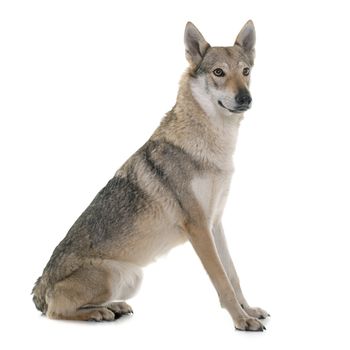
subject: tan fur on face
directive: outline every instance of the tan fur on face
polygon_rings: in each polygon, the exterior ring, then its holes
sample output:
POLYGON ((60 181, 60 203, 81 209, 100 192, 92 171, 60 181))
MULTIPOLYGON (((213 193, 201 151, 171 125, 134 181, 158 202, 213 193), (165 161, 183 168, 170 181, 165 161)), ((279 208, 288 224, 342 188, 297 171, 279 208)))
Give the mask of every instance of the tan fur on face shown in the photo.
POLYGON ((201 86, 200 95, 208 95, 207 99, 209 100, 216 115, 226 113, 225 116, 228 118, 232 117, 229 112, 222 111, 222 107, 218 108, 217 104, 219 100, 232 110, 235 110, 238 106, 235 99, 238 94, 242 91, 248 91, 249 87, 250 77, 244 75, 243 72, 245 68, 251 69, 253 65, 249 57, 244 53, 240 47, 235 46, 233 47, 227 47, 223 48, 219 47, 215 47, 208 49, 207 53, 200 65, 194 73, 197 86, 201 86), (215 76, 215 70, 220 69, 224 72, 224 76, 215 76))

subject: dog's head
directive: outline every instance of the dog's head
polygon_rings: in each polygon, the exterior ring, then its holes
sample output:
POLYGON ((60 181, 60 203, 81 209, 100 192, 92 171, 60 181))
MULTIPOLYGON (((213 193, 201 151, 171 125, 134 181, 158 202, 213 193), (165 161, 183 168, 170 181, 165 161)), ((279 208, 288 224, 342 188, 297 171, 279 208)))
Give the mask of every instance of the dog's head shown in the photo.
POLYGON ((190 22, 187 23, 185 31, 185 39, 186 57, 190 64, 191 86, 193 95, 205 111, 210 114, 217 113, 227 115, 242 113, 250 108, 252 100, 249 90, 250 73, 253 65, 255 53, 255 29, 252 21, 248 21, 239 33, 233 46, 227 47, 211 47, 206 41, 197 28, 190 22))

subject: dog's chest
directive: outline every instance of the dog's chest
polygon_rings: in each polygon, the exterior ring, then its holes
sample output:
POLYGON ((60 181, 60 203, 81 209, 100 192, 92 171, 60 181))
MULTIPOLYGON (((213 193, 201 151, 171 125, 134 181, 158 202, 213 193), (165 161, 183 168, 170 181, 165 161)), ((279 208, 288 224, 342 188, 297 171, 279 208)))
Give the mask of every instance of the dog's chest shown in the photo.
POLYGON ((232 171, 223 174, 217 175, 207 175, 196 177, 192 180, 191 185, 193 192, 195 196, 203 210, 208 220, 210 226, 220 221, 224 208, 228 194, 232 175, 232 171))

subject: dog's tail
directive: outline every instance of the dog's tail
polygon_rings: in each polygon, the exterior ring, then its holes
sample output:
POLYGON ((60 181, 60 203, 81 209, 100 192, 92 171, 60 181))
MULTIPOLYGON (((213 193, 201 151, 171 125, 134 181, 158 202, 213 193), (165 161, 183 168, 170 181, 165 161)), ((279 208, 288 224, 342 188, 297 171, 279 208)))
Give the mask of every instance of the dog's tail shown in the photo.
POLYGON ((43 278, 39 277, 36 282, 34 286, 32 291, 33 297, 33 301, 35 305, 38 310, 45 314, 47 310, 47 305, 45 295, 46 297, 46 283, 44 283, 43 278))

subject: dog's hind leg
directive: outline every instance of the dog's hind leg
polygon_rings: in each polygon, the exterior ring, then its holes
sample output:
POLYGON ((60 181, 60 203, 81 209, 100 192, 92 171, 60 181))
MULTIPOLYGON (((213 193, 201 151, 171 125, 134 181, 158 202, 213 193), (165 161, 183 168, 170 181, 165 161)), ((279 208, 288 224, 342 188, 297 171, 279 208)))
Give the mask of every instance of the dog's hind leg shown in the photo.
POLYGON ((123 301, 119 302, 111 302, 114 300, 124 300, 133 296, 137 290, 140 284, 142 275, 140 268, 132 264, 110 260, 102 260, 99 262, 94 261, 81 267, 68 277, 56 283, 46 296, 46 300, 48 305, 47 316, 54 319, 81 320, 94 320, 98 321, 107 320, 113 320, 132 312, 131 307, 123 301))

